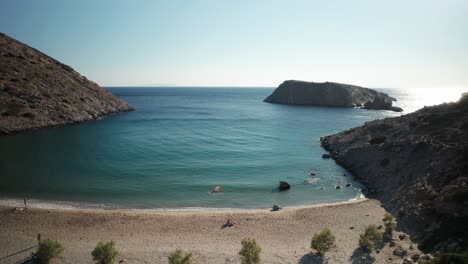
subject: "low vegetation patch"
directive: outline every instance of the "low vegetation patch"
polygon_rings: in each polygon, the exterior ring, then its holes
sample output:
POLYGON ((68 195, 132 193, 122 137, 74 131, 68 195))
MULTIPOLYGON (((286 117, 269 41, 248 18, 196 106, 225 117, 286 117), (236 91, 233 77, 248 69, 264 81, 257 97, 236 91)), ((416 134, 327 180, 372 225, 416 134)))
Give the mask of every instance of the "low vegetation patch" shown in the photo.
POLYGON ((192 254, 189 252, 184 252, 181 250, 177 249, 177 250, 171 253, 168 257, 169 264, 191 264, 192 262, 192 258, 191 260, 192 254))
POLYGON ((385 213, 383 220, 385 228, 385 233, 392 235, 396 227, 396 223, 394 218, 391 214, 387 213, 385 213))
POLYGON ((256 243, 255 239, 251 239, 247 238, 243 240, 242 239, 241 245, 242 243, 242 248, 239 254, 241 257, 241 263, 244 264, 256 264, 260 263, 260 259, 261 247, 256 243))
POLYGON ((366 229, 364 233, 360 235, 359 243, 359 247, 366 250, 371 250, 376 247, 383 242, 383 238, 382 233, 380 233, 375 225, 369 225, 366 229))
POLYGON ((110 264, 115 263, 116 259, 117 259, 118 251, 115 246, 115 242, 114 241, 110 241, 106 243, 100 241, 92 252, 91 254, 96 264, 110 264))
POLYGON ((317 251, 319 255, 323 255, 335 246, 335 237, 332 233, 330 229, 326 228, 319 233, 314 235, 311 242, 311 248, 316 250, 317 251))
POLYGON ((10 102, 6 104, 6 109, 8 114, 11 115, 17 115, 22 112, 25 108, 25 105, 24 105, 20 103, 14 102, 10 102))
POLYGON ((51 263, 52 260, 60 256, 64 249, 62 245, 57 241, 53 241, 49 239, 45 239, 47 240, 40 241, 38 245, 38 249, 37 254, 38 262, 42 264, 46 264, 51 263))

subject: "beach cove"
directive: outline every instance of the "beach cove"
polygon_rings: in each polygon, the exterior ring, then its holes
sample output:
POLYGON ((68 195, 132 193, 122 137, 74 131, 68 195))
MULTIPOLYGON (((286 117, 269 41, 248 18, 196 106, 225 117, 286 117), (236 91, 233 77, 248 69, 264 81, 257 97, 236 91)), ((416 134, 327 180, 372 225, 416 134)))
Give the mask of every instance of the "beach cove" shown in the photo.
MULTIPOLYGON (((393 248, 386 245, 378 255, 374 251, 370 257, 357 249, 359 236, 369 224, 381 225, 383 216, 385 211, 376 200, 361 199, 356 201, 286 208, 277 212, 272 212, 267 209, 245 209, 188 211, 178 210, 161 211, 149 210, 51 210, 30 208, 23 211, 17 210, 13 207, 0 206, 0 263, 15 263, 29 256, 35 249, 37 235, 40 233, 43 239, 47 238, 60 240, 66 249, 59 263, 93 263, 90 253, 98 241, 115 240, 120 253, 118 258, 128 263, 166 263, 168 254, 176 249, 192 251, 194 263, 241 263, 238 253, 241 247, 240 242, 245 237, 254 237, 262 248, 262 263, 319 263, 315 255, 311 255, 310 242, 313 234, 329 227, 335 235, 337 247, 327 254, 329 263, 370 263, 370 258, 374 258, 376 263, 401 263, 402 259, 392 255, 393 248), (234 227, 220 228, 230 218, 234 223, 234 227)), ((407 238, 396 243, 409 250, 411 243, 407 238)), ((397 231, 394 236, 399 236, 397 231)))

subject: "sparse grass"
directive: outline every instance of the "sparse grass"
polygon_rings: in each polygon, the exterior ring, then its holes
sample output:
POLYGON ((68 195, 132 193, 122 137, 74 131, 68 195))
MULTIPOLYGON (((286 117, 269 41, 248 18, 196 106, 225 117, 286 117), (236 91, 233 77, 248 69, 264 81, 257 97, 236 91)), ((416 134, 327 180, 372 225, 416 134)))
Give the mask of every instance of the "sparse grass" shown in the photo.
POLYGON ((427 198, 430 200, 432 200, 438 197, 439 195, 439 193, 435 191, 432 191, 427 194, 427 198))
POLYGON ((244 264, 256 264, 260 263, 260 259, 261 247, 256 243, 255 239, 252 239, 246 238, 240 243, 242 244, 242 248, 240 252, 239 251, 239 255, 241 255, 241 263, 244 264))
POLYGON ((7 113, 10 115, 14 115, 15 116, 22 112, 25 108, 26 107, 22 104, 15 102, 8 102, 6 106, 7 113))
POLYGON ((319 233, 314 235, 311 242, 311 248, 317 250, 317 251, 319 255, 323 255, 335 246, 335 237, 332 233, 330 229, 326 228, 319 233))
POLYGON ((181 250, 177 249, 177 250, 171 253, 168 257, 169 264, 191 264, 192 262, 192 258, 191 260, 192 254, 189 252, 184 252, 181 250))
POLYGON ((44 264, 52 263, 51 262, 52 260, 60 256, 64 249, 62 245, 57 241, 53 241, 49 239, 47 239, 40 242, 39 241, 37 255, 39 263, 44 264))
POLYGON ((345 134, 349 134, 352 133, 355 129, 356 128, 351 128, 349 129, 348 129, 342 132, 345 134))
POLYGON ((74 89, 81 89, 82 87, 82 85, 78 83, 74 82, 72 82, 72 85, 74 89))
POLYGON ((96 264, 110 264, 115 263, 115 262, 117 258, 118 252, 115 246, 115 242, 114 241, 110 241, 106 243, 100 241, 92 252, 91 254, 96 264))

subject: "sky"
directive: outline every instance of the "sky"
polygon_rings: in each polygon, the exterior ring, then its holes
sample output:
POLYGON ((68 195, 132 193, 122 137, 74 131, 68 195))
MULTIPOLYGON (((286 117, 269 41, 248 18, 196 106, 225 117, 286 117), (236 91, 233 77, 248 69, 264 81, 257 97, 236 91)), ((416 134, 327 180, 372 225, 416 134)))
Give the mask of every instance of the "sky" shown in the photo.
POLYGON ((308 0, 269 1, 257 0, 181 0, 153 1, 89 0, 71 1, 55 0, 0 0, 0 31, 57 59, 103 86, 260 86, 275 87, 285 80, 294 79, 319 82, 328 81, 347 83, 375 88, 434 88, 438 89, 468 87, 468 1, 464 0, 341 0, 318 1, 308 0))

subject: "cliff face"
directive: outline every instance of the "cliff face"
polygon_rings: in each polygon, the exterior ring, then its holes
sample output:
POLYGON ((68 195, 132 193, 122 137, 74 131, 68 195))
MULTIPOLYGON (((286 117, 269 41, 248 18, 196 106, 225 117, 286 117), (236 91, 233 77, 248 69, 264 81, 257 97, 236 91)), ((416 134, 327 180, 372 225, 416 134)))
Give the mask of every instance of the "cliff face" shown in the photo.
POLYGON ((391 102, 396 100, 383 93, 370 89, 352 85, 329 82, 321 83, 308 82, 291 80, 283 82, 273 93, 264 100, 264 102, 281 104, 300 105, 332 106, 335 107, 360 107, 368 109, 388 110, 397 111, 402 111, 402 109, 397 107, 393 107, 391 102))
POLYGON ((57 61, 33 48, 0 33, 0 135, 45 127, 61 125, 95 119, 108 114, 125 111, 131 111, 133 108, 100 87, 95 83, 86 79, 70 67, 57 61))
POLYGON ((468 95, 465 94, 458 102, 423 108, 416 112, 399 117, 368 122, 363 126, 322 138, 322 145, 338 163, 349 170, 368 187, 369 194, 381 200, 385 208, 394 214, 399 222, 399 227, 412 234, 424 250, 456 251, 467 247, 468 239, 468 95))

